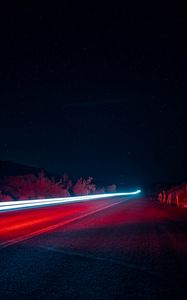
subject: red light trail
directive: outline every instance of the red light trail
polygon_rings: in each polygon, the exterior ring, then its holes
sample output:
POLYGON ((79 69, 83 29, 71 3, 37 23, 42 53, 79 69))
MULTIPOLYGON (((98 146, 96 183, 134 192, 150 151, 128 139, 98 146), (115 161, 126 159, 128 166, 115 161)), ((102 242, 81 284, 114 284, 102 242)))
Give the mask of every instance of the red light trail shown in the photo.
POLYGON ((109 198, 113 197, 137 195, 137 194, 141 193, 141 190, 136 190, 138 191, 133 192, 104 194, 92 195, 84 196, 66 197, 43 199, 31 200, 15 201, 5 202, 1 202, 0 207, 0 212, 3 211, 3 212, 13 210, 31 208, 47 206, 51 206, 59 204, 68 203, 79 202, 97 199, 109 198))

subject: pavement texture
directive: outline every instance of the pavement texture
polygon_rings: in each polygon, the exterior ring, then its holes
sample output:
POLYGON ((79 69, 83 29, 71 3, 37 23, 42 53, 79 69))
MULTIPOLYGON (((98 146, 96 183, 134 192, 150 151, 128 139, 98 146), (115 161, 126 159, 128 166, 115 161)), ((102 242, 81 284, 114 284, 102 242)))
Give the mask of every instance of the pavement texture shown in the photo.
POLYGON ((148 198, 127 199, 119 198, 113 198, 89 203, 73 204, 69 206, 51 207, 35 210, 1 214, 0 243, 0 299, 101 299, 105 300, 116 299, 187 299, 187 209, 163 206, 148 198))

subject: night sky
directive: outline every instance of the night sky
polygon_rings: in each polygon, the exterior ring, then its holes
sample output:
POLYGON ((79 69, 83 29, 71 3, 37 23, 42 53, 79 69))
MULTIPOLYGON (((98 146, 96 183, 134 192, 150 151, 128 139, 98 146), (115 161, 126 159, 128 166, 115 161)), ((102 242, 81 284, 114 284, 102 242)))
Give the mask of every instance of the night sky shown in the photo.
POLYGON ((65 172, 73 176, 83 176, 92 175, 97 180, 138 183, 147 182, 179 182, 187 179, 187 155, 186 120, 187 112, 185 107, 186 95, 186 75, 185 54, 187 42, 186 7, 178 5, 174 7, 126 7, 118 6, 115 2, 111 5, 96 5, 95 1, 87 1, 84 5, 79 2, 63 1, 60 7, 50 2, 52 6, 42 5, 18 5, 1 9, 0 82, 0 97, 1 101, 0 114, 0 160, 9 160, 37 167, 42 167, 61 174, 65 172))

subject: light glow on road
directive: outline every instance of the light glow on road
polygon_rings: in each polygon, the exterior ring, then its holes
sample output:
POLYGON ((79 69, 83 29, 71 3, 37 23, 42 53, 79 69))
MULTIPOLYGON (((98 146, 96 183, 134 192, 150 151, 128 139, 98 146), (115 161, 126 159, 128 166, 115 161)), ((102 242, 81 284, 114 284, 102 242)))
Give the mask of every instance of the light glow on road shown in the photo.
POLYGON ((31 208, 47 206, 51 206, 55 204, 60 204, 87 201, 97 199, 101 199, 105 198, 123 196, 131 196, 136 195, 141 193, 141 189, 133 192, 119 193, 101 194, 84 196, 66 197, 54 198, 50 198, 31 200, 12 201, 4 202, 0 202, 0 211, 3 212, 13 210, 31 208))

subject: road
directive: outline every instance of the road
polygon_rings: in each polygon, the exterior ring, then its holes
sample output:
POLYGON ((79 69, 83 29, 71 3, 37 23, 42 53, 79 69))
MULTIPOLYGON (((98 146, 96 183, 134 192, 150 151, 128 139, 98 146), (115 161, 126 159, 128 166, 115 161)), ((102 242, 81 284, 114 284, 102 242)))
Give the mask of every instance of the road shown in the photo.
POLYGON ((164 207, 148 198, 131 198, 119 197, 108 199, 96 200, 83 203, 79 203, 19 211, 15 212, 1 213, 0 240, 0 299, 126 299, 187 299, 187 210, 173 207, 164 207))

